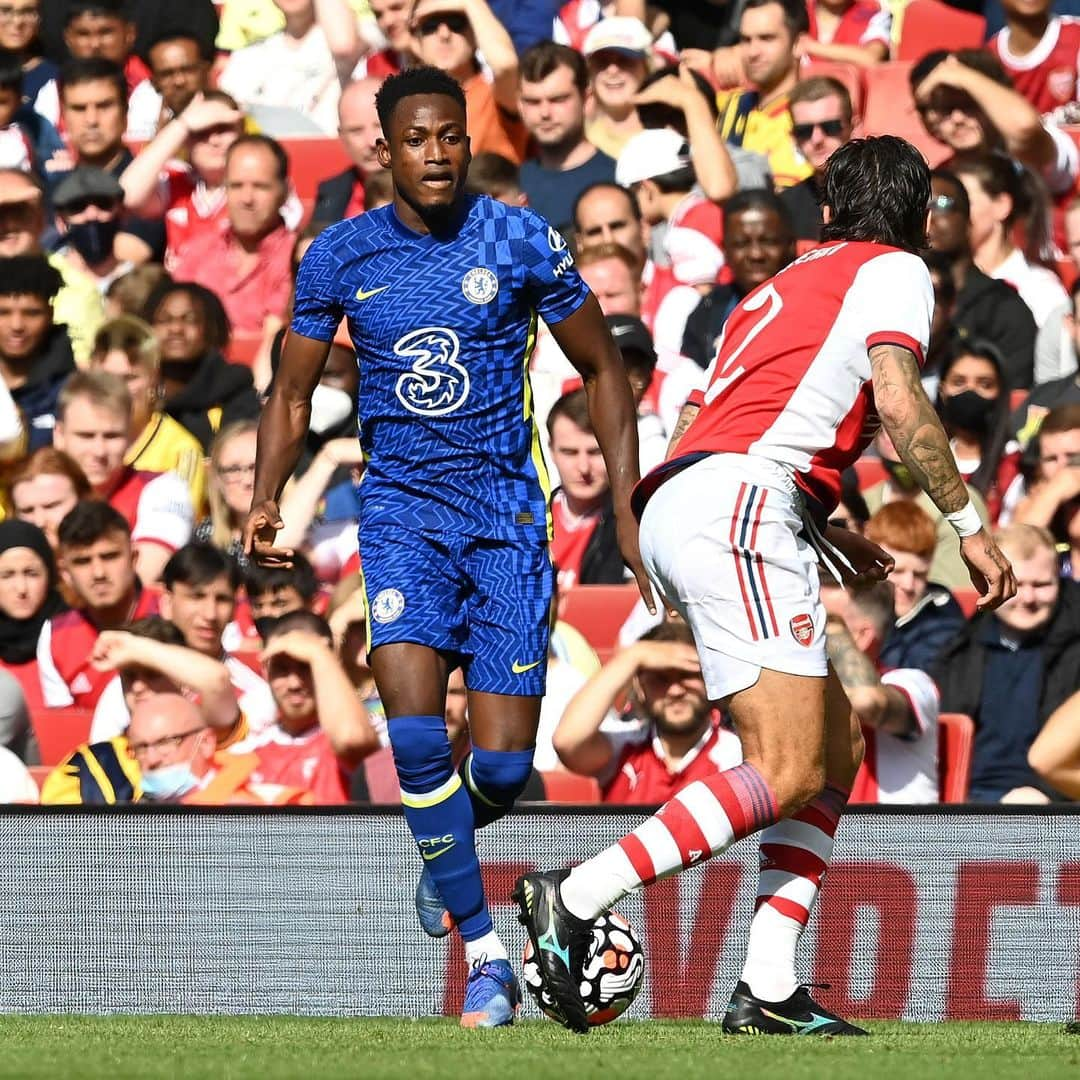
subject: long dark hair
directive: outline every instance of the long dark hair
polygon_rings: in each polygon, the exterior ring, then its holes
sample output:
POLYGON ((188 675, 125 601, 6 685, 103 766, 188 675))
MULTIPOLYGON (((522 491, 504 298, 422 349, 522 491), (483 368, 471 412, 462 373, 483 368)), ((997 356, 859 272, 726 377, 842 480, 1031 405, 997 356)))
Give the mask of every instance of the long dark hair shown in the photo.
POLYGON ((988 421, 980 442, 980 464, 967 482, 985 497, 994 487, 1000 462, 1010 438, 1010 396, 1004 372, 1004 360, 998 348, 990 342, 978 339, 969 339, 956 342, 942 367, 935 406, 940 416, 942 412, 942 401, 941 388, 948 373, 959 360, 966 357, 976 357, 990 363, 996 371, 999 385, 999 394, 989 415, 988 421))
POLYGON ((1022 224, 1024 232, 1023 252, 1030 262, 1043 262, 1050 251, 1049 195, 1043 181, 1031 170, 1005 153, 996 151, 958 155, 950 164, 950 170, 955 176, 973 175, 987 194, 992 198, 1008 194, 1013 208, 1004 223, 1006 234, 1010 236, 1016 224, 1022 224))
POLYGON ((926 219, 930 196, 930 172, 920 152, 903 138, 886 135, 853 140, 836 150, 826 165, 823 202, 831 209, 831 221, 822 228, 822 240, 872 241, 914 252, 926 247, 926 219))

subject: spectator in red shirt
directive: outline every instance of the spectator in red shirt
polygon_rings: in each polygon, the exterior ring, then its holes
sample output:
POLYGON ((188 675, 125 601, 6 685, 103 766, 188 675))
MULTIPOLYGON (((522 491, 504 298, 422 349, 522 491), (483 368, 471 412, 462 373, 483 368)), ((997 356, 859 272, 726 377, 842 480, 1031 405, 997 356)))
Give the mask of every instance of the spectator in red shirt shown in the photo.
POLYGON ((194 526, 194 514, 187 485, 174 473, 158 473, 136 470, 123 463, 131 438, 132 399, 121 377, 100 371, 76 372, 68 379, 59 395, 54 440, 55 447, 69 455, 87 476, 96 497, 107 500, 127 520, 137 557, 139 577, 145 584, 155 583, 170 555, 188 541, 194 526))
POLYGON ((382 79, 388 75, 398 73, 412 61, 412 49, 413 41, 409 25, 409 18, 413 5, 412 0, 369 0, 369 6, 379 29, 387 43, 387 48, 361 58, 353 73, 355 78, 372 77, 382 79))
POLYGON ((237 747, 238 752, 252 751, 260 758, 253 779, 301 788, 311 793, 318 804, 347 803, 351 772, 380 745, 365 708, 335 652, 332 633, 326 621, 308 611, 297 611, 280 618, 269 630, 263 661, 278 710, 278 722, 262 734, 237 747))
POLYGON ((892 24, 892 15, 885 6, 866 0, 808 0, 809 32, 799 43, 802 55, 812 58, 850 63, 862 67, 874 66, 889 58, 892 24))
POLYGON ((997 56, 1017 91, 1042 115, 1078 100, 1078 61, 1080 57, 1080 20, 1074 15, 1054 15, 1054 0, 1001 0, 1006 24, 988 43, 988 49, 997 56))
POLYGON ((666 622, 648 631, 639 641, 620 652, 584 685, 567 707, 553 737, 554 747, 564 765, 573 772, 598 778, 604 802, 662 804, 692 782, 737 765, 743 756, 737 736, 718 725, 706 693, 692 634, 683 622, 666 622), (615 712, 615 705, 627 693, 632 704, 621 717, 615 712))
POLYGON ((233 98, 221 91, 212 90, 198 95, 158 131, 124 170, 120 178, 127 209, 148 216, 164 216, 166 233, 165 265, 171 270, 186 247, 194 238, 212 231, 226 216, 225 170, 227 151, 244 132, 244 116, 233 98), (179 160, 186 153, 188 161, 179 160))
POLYGON ((91 663, 92 648, 101 632, 158 612, 155 594, 139 586, 129 526, 124 517, 106 502, 91 501, 81 502, 60 522, 58 564, 65 584, 78 607, 44 622, 38 642, 37 654, 44 705, 51 707, 75 706, 93 709, 112 674, 96 670, 91 663))
POLYGON ((624 581, 624 567, 616 539, 614 514, 606 466, 589 418, 585 390, 576 390, 560 398, 551 409, 547 422, 551 454, 561 482, 550 503, 554 532, 550 554, 557 570, 559 591, 566 590, 576 584, 612 584, 624 581))
POLYGON ((251 336, 261 336, 267 347, 281 324, 291 293, 290 258, 295 238, 280 216, 287 197, 288 157, 279 143, 265 135, 243 135, 228 149, 225 180, 228 218, 212 232, 189 243, 173 270, 175 278, 200 284, 219 294, 234 331, 251 336))

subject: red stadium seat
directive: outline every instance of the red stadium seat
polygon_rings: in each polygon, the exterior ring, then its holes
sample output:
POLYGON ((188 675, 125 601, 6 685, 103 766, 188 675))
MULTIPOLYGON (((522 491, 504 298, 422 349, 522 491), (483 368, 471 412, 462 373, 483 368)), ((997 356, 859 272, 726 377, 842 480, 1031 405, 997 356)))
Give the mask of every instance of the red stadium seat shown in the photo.
POLYGON ((800 67, 799 77, 801 81, 813 77, 831 77, 843 84, 850 94, 855 115, 861 116, 864 96, 864 85, 862 71, 856 64, 820 59, 814 59, 800 67))
POLYGON ((233 335, 226 347, 225 352, 226 359, 231 363, 252 367, 262 341, 261 335, 241 335, 233 335))
POLYGON ((594 778, 561 771, 550 771, 542 774, 547 802, 574 804, 591 804, 600 802, 600 786, 594 778))
POLYGON ((938 763, 940 800, 944 803, 962 803, 966 801, 970 782, 974 735, 974 723, 967 715, 955 713, 941 713, 938 722, 938 763))
POLYGON ((943 48, 954 50, 966 48, 981 48, 985 39, 986 21, 982 16, 959 10, 938 0, 912 0, 904 11, 896 59, 903 61, 917 61, 929 52, 943 48))
POLYGON ((560 604, 560 618, 578 630, 595 650, 602 663, 607 661, 617 648, 619 631, 631 612, 639 595, 636 584, 622 585, 574 586, 562 596, 560 604))
POLYGON ((93 711, 75 707, 35 709, 31 713, 31 723, 38 745, 42 766, 54 766, 80 745, 88 741, 93 711))
POLYGON ((340 141, 336 138, 296 136, 279 140, 289 155, 290 177, 299 198, 306 202, 314 200, 318 184, 348 167, 351 163, 340 141))
POLYGON ((884 480, 888 474, 880 459, 863 457, 856 461, 854 466, 858 479, 858 485, 859 491, 865 491, 884 480))
POLYGON ((979 593, 973 588, 966 589, 953 589, 953 595, 964 614, 966 618, 971 619, 976 612, 976 605, 979 598, 979 593))
POLYGON ((917 113, 909 82, 911 62, 889 62, 865 70, 866 92, 862 131, 866 135, 892 134, 901 136, 913 144, 923 153, 931 167, 936 167, 951 155, 950 149, 927 133, 917 113))

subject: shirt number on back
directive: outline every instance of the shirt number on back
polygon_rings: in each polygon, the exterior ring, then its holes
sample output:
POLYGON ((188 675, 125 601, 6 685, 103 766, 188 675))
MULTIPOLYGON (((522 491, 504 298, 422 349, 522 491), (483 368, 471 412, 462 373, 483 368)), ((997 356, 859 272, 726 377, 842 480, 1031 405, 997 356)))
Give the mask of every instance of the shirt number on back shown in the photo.
MULTIPOLYGON (((747 312, 757 312, 764 308, 764 312, 748 332, 742 341, 725 360, 715 373, 715 378, 704 395, 704 404, 709 405, 735 380, 746 372, 742 366, 734 367, 738 359, 749 346, 779 314, 783 306, 783 300, 771 282, 761 288, 754 296, 743 303, 743 310, 747 312)), ((717 363, 719 363, 724 344, 723 338, 718 349, 717 363)))

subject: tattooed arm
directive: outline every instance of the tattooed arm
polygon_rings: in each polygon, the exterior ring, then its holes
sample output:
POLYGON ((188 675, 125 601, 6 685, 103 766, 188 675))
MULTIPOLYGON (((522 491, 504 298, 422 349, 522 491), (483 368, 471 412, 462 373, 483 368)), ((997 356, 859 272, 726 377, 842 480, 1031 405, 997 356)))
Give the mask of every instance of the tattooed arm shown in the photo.
POLYGON ((855 712, 861 721, 869 726, 897 736, 906 736, 918 731, 917 721, 907 697, 895 687, 883 685, 873 662, 859 649, 842 619, 830 616, 826 624, 826 639, 828 655, 855 712))
MULTIPOLYGON (((914 354, 904 348, 892 345, 880 345, 869 349, 875 402, 883 426, 893 442, 901 459, 941 512, 948 515, 966 511, 970 501, 943 427, 923 388, 914 354)), ((977 605, 980 610, 992 610, 1015 594, 1016 588, 1010 564, 985 529, 960 537, 960 549, 974 585, 981 595, 977 605)))
POLYGON ((682 408, 675 427, 671 435, 666 453, 665 460, 669 460, 673 457, 679 442, 700 411, 699 405, 688 402, 682 408))

